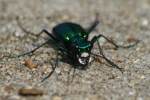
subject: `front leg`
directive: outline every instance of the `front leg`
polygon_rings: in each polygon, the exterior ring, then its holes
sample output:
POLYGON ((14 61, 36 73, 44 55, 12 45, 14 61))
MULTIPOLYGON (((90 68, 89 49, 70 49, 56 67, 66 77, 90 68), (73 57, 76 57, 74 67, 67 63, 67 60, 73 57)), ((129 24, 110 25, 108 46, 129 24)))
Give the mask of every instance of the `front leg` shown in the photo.
POLYGON ((97 35, 99 36, 94 36, 91 41, 92 45, 93 44, 101 37, 102 37, 108 41, 106 42, 108 42, 114 46, 116 48, 114 49, 123 48, 129 48, 134 46, 140 41, 137 40, 134 44, 123 46, 124 45, 119 45, 114 42, 110 39, 109 39, 105 36, 101 34, 97 35))

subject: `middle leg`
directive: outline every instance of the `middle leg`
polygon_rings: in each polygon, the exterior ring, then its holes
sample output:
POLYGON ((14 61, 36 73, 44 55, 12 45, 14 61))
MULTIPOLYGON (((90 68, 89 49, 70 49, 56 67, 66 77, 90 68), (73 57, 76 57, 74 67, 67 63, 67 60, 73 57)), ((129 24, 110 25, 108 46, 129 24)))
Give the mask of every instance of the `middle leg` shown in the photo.
POLYGON ((47 79, 50 78, 52 74, 53 74, 55 70, 58 66, 59 53, 59 51, 57 51, 55 62, 54 67, 52 63, 51 66, 52 64, 52 71, 45 77, 40 81, 43 82, 47 79))
POLYGON ((99 41, 97 39, 98 49, 99 47, 99 52, 101 56, 100 57, 104 58, 111 66, 112 64, 112 67, 119 69, 123 74, 123 69, 121 68, 113 62, 106 57, 103 52, 103 50, 100 45, 99 41))

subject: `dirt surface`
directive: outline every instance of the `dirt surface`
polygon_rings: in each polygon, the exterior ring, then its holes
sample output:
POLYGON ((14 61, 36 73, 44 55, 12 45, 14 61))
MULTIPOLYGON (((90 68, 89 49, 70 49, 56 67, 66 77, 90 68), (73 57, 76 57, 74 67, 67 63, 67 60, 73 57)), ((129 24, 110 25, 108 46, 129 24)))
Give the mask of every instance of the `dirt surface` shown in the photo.
MULTIPOLYGON (((0 99, 3 100, 69 100, 149 100, 150 96, 150 0, 0 0, 0 99), (116 43, 125 45, 137 39, 141 42, 132 48, 115 50, 106 48, 109 46, 104 40, 100 40, 104 47, 104 52, 106 56, 125 70, 122 74, 118 69, 110 67, 104 60, 97 60, 92 63, 87 70, 74 69, 67 63, 59 61, 59 67, 57 67, 52 76, 43 82, 40 81, 52 71, 52 66, 56 57, 56 49, 50 45, 45 46, 36 51, 33 56, 26 56, 18 58, 8 58, 3 56, 17 55, 31 50, 48 39, 47 35, 43 35, 38 39, 34 36, 23 31, 19 25, 21 25, 27 30, 37 34, 44 28, 51 31, 54 26, 65 21, 77 22, 85 28, 90 26, 95 17, 95 13, 99 13, 100 19, 100 24, 95 31, 92 32, 92 35, 101 33, 115 41, 116 43), (18 90, 24 87, 32 87, 37 89, 32 90, 32 93, 39 93, 33 90, 40 89, 45 94, 38 96, 20 96, 18 90), (36 64, 36 68, 28 68, 24 62, 30 60, 30 67, 36 64)), ((97 47, 95 46, 92 52, 98 53, 97 47)))

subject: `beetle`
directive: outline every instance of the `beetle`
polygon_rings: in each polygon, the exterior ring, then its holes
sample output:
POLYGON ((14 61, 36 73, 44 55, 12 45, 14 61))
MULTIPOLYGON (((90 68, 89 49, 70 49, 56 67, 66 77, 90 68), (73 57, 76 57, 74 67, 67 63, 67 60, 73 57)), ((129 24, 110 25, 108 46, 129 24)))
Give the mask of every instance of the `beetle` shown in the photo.
MULTIPOLYGON (((106 57, 103 52, 102 48, 98 40, 102 37, 103 38, 105 39, 117 49, 118 48, 129 48, 133 46, 138 43, 138 41, 135 43, 131 45, 124 46, 120 45, 118 45, 115 43, 110 39, 109 39, 105 36, 101 34, 97 35, 99 36, 95 36, 90 40, 88 40, 89 34, 96 28, 99 23, 99 18, 98 14, 97 14, 95 19, 91 26, 87 29, 85 29, 81 26, 78 24, 71 22, 67 22, 61 23, 57 25, 52 29, 52 33, 49 32, 45 29, 44 29, 38 34, 35 36, 40 36, 40 34, 45 33, 49 36, 51 37, 51 39, 57 43, 58 51, 59 49, 62 53, 67 55, 67 57, 71 59, 73 65, 78 66, 77 68, 84 69, 86 69, 88 65, 92 60, 91 56, 95 56, 100 57, 105 59, 109 64, 118 69, 122 72, 122 68, 121 68, 106 57), (95 54, 90 51, 92 50, 94 45, 97 41, 99 52, 101 54, 95 54)), ((49 43, 49 41, 46 41, 46 42, 40 45, 36 48, 31 51, 25 53, 20 55, 18 55, 18 57, 26 55, 31 54, 44 45, 49 43)), ((21 28, 24 30, 22 26, 21 28)))

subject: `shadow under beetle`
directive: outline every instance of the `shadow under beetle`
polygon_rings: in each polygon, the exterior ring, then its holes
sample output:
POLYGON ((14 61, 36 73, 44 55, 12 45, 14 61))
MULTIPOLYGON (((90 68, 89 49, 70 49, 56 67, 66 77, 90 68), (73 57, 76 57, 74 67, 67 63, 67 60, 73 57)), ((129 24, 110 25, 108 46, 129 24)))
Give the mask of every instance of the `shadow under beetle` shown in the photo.
MULTIPOLYGON (((86 69, 88 64, 91 62, 91 56, 95 56, 100 57, 106 60, 111 66, 116 68, 123 72, 122 68, 121 68, 110 60, 104 55, 103 51, 99 42, 98 39, 102 37, 103 38, 105 39, 117 49, 118 48, 129 48, 133 46, 138 43, 138 41, 131 45, 125 46, 118 45, 116 44, 111 40, 104 36, 105 35, 99 34, 98 36, 94 36, 90 41, 88 39, 89 35, 96 27, 99 23, 98 15, 97 14, 95 20, 90 27, 86 30, 83 28, 78 24, 70 22, 66 22, 56 25, 52 30, 53 35, 45 29, 44 29, 37 35, 35 36, 38 36, 43 33, 45 33, 49 36, 57 43, 58 49, 59 50, 64 54, 70 59, 71 59, 72 63, 74 66, 78 66, 78 68, 82 69, 86 69), (97 42, 99 51, 100 54, 95 54, 90 51, 93 49, 94 42, 97 42)), ((49 41, 46 41, 46 42, 42 44, 36 48, 31 51, 25 53, 18 56, 18 57, 26 55, 31 54, 36 51, 36 50, 44 45, 49 43, 49 41)), ((55 67, 57 66, 58 60, 58 53, 57 55, 55 67)), ((44 80, 49 77, 52 73, 50 73, 44 80)))

